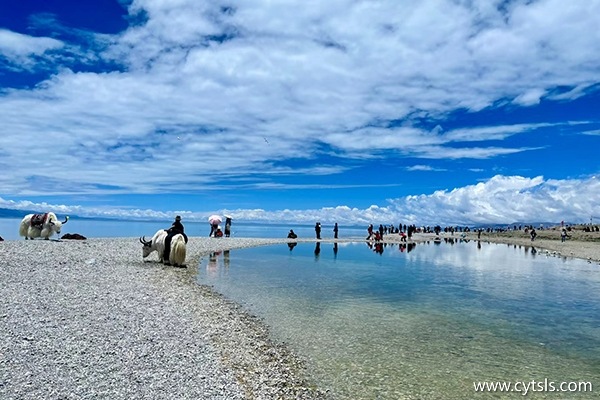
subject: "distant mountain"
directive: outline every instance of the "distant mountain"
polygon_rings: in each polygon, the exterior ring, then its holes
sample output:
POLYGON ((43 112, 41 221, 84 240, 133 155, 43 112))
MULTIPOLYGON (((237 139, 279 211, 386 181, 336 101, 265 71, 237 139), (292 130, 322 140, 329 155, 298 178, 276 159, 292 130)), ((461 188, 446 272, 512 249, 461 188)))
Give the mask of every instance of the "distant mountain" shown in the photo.
MULTIPOLYGON (((26 215, 31 214, 39 214, 47 212, 47 210, 18 210, 12 209, 0 208, 0 218, 22 218, 26 215)), ((74 218, 80 220, 110 221, 128 221, 126 220, 135 221, 143 221, 145 220, 135 219, 112 218, 102 217, 85 217, 72 214, 58 213, 54 212, 60 217, 67 215, 72 219, 74 218)))
MULTIPOLYGON (((37 213, 43 213, 47 211, 33 210, 18 210, 12 209, 0 208, 0 218, 23 218, 25 215, 37 213)), ((64 215, 61 212, 60 215, 64 215)))
POLYGON ((39 211, 23 210, 18 210, 12 209, 0 208, 0 218, 23 218, 25 215, 33 213, 37 213, 39 211))
MULTIPOLYGON (((512 226, 516 225, 518 227, 519 225, 524 226, 532 226, 535 228, 542 226, 545 228, 553 227, 558 226, 560 225, 560 221, 558 222, 520 222, 507 225, 512 227, 512 226)), ((568 225, 573 225, 565 221, 565 226, 568 225)))

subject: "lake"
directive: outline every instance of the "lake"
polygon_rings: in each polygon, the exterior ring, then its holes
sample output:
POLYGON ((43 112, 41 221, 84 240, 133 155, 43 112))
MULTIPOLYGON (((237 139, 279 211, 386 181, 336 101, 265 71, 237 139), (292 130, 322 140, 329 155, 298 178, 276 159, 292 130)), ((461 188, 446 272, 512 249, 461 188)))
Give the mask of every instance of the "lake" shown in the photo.
MULTIPOLYGON (((149 238, 159 229, 169 228, 173 221, 134 221, 112 220, 80 219, 73 217, 62 227, 61 234, 70 233, 78 233, 88 238, 125 237, 138 237, 144 235, 149 238)), ((270 238, 285 238, 291 228, 302 238, 315 238, 314 225, 265 223, 239 222, 233 220, 231 237, 270 238)), ((17 235, 21 219, 7 218, 0 218, 0 236, 7 240, 25 240, 17 235)), ((208 236, 210 232, 209 222, 191 222, 183 221, 187 236, 208 236)), ((367 236, 367 227, 347 226, 340 226, 339 238, 352 238, 356 237, 363 238, 367 236)), ((333 226, 323 225, 322 238, 333 238, 333 226)), ((55 234, 52 238, 59 238, 55 234)))
MULTIPOLYGON (((216 291, 241 304, 250 312, 264 319, 274 337, 305 357, 310 371, 321 387, 328 388, 341 399, 454 399, 487 398, 492 394, 475 393, 473 383, 480 381, 589 381, 600 387, 600 266, 582 261, 538 255, 532 248, 492 244, 480 244, 473 241, 453 244, 418 244, 410 248, 394 245, 386 245, 380 255, 364 243, 320 244, 301 243, 291 249, 286 244, 216 253, 200 261, 197 283, 213 286, 216 291)), ((598 393, 547 393, 530 391, 527 398, 597 398, 598 393)), ((522 393, 513 393, 514 398, 523 398, 522 393)))

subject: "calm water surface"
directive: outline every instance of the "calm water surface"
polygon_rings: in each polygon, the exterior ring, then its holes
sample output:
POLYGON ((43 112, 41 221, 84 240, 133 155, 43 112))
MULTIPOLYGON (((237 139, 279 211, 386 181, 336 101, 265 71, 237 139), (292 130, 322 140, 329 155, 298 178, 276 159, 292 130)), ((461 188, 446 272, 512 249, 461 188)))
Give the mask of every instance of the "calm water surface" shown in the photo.
MULTIPOLYGON (((332 243, 312 244, 301 243, 290 250, 287 244, 217 253, 203 259, 199 267, 198 282, 209 285, 264 319, 276 338, 306 357, 317 382, 343 399, 400 399, 404 398, 447 399, 489 398, 474 392, 473 382, 480 381, 590 381, 595 385, 595 393, 529 393, 528 398, 597 398, 600 391, 600 266, 578 260, 568 260, 540 255, 528 248, 471 242, 453 244, 418 244, 411 250, 394 245, 385 246, 381 255, 363 243, 340 244, 336 249, 332 243)), ((516 393, 509 398, 524 398, 516 393)))
MULTIPOLYGON (((74 216, 62 227, 61 236, 66 233, 78 233, 90 238, 131 237, 138 237, 144 235, 149 238, 159 229, 169 228, 173 221, 134 221, 110 220, 80 219, 74 216)), ((231 237, 268 238, 286 238, 290 229, 294 229, 300 238, 315 238, 314 225, 250 223, 233 221, 231 237)), ((21 218, 0 218, 0 236, 7 240, 23 240, 18 234, 21 218)), ((192 222, 183 220, 187 236, 208 236, 210 232, 209 222, 192 222)), ((346 226, 340 226, 340 238, 358 237, 362 238, 367 236, 366 227, 346 226)), ((322 238, 333 238, 333 225, 323 225, 322 238)), ((58 218, 64 219, 61 213, 58 218)), ((59 238, 55 234, 52 238, 59 238)))

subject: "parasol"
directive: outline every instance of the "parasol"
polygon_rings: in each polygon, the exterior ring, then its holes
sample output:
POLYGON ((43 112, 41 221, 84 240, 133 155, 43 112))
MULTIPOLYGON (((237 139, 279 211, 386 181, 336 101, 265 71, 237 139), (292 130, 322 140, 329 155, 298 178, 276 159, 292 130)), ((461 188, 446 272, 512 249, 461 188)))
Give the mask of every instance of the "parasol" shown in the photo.
POLYGON ((222 222, 222 218, 218 215, 212 215, 208 218, 208 222, 212 225, 217 225, 222 222))

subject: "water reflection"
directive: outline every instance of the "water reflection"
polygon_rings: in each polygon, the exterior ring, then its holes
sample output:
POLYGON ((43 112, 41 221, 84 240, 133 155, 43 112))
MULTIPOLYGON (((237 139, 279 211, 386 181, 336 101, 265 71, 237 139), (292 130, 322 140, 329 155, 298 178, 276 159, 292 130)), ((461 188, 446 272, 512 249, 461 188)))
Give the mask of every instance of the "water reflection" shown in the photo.
POLYGON ((212 277, 217 277, 218 275, 219 260, 219 256, 222 252, 211 252, 209 255, 208 261, 206 267, 207 274, 212 277))
POLYGON ((210 273, 219 266, 220 254, 214 252, 206 261, 206 275, 200 267, 199 282, 212 285, 220 292, 264 318, 274 335, 314 362, 311 369, 325 387, 331 387, 340 398, 441 398, 472 398, 472 382, 492 376, 507 381, 538 379, 541 375, 555 380, 576 379, 590 380, 600 374, 600 270, 583 262, 543 256, 530 246, 498 245, 479 241, 472 243, 455 239, 438 245, 406 243, 382 245, 380 253, 375 243, 366 248, 362 243, 333 243, 333 254, 320 251, 321 244, 300 243, 291 255, 287 247, 277 246, 232 251, 228 275, 210 273))
POLYGON ((226 269, 230 267, 230 250, 225 250, 223 253, 224 266, 226 269))

